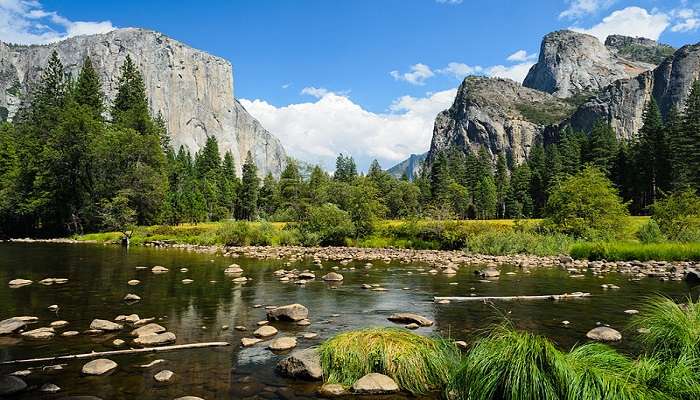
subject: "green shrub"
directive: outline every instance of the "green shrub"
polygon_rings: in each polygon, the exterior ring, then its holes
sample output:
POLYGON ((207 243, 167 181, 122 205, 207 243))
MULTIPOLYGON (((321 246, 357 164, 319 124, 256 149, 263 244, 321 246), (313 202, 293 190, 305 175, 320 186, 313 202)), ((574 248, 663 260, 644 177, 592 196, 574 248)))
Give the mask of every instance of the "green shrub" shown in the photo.
POLYGON ((246 221, 226 221, 219 226, 216 233, 217 241, 227 246, 247 246, 251 244, 252 230, 251 224, 246 221))
POLYGON ((572 238, 566 235, 556 233, 547 235, 523 231, 507 231, 503 232, 488 232, 470 237, 467 247, 467 250, 473 253, 496 255, 521 254, 532 254, 542 256, 564 254, 568 253, 574 241, 572 238))
POLYGON ((328 203, 321 206, 310 208, 307 216, 300 224, 299 228, 302 234, 302 243, 306 245, 345 245, 345 238, 354 236, 355 232, 355 227, 348 212, 342 210, 333 204, 328 203))
POLYGON ((282 246, 297 246, 301 244, 301 234, 298 228, 292 227, 288 227, 281 230, 278 235, 278 244, 282 246))
POLYGON ((651 207, 653 220, 657 222, 660 229, 669 239, 681 241, 700 241, 700 197, 691 188, 684 191, 674 193, 662 200, 658 201, 651 207))
POLYGON ((566 179, 555 186, 547 201, 546 210, 547 217, 546 224, 563 233, 590 240, 617 238, 624 234, 628 215, 628 211, 610 180, 600 171, 593 167, 586 167, 583 171, 566 179))
POLYGON ((404 329, 390 328, 371 328, 338 334, 321 345, 320 350, 324 379, 330 383, 337 383, 350 386, 364 375, 374 372, 384 374, 392 378, 400 388, 413 394, 420 394, 443 389, 447 383, 454 369, 459 363, 459 351, 453 343, 444 340, 424 337, 410 332, 404 329))
POLYGON ((660 229, 658 224, 654 220, 650 220, 645 224, 637 231, 636 235, 639 240, 643 243, 659 243, 665 241, 665 237, 660 229))

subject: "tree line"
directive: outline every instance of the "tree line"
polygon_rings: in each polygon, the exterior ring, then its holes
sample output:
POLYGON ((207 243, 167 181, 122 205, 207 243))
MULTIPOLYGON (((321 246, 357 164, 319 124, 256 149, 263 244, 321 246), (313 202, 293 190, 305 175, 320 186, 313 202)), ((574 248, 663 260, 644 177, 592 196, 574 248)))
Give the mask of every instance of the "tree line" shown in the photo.
POLYGON ((35 88, 11 121, 0 125, 0 233, 8 236, 27 235, 63 235, 108 229, 129 224, 142 225, 192 223, 229 219, 254 220, 258 219, 305 222, 322 220, 342 226, 345 220, 352 222, 354 237, 370 234, 375 219, 424 217, 439 219, 544 217, 551 192, 559 183, 591 166, 602 172, 612 183, 634 214, 647 213, 651 205, 669 193, 689 187, 697 191, 700 185, 700 84, 695 82, 683 110, 671 110, 664 121, 653 98, 647 105, 642 129, 633 141, 618 141, 611 125, 597 121, 589 135, 564 128, 556 143, 534 145, 526 161, 516 165, 501 154, 494 157, 483 147, 476 154, 455 149, 437 154, 412 182, 405 176, 398 179, 383 170, 375 159, 364 174, 359 174, 353 157, 339 154, 332 175, 318 166, 305 166, 290 158, 278 179, 269 174, 260 179, 254 160, 248 153, 239 178, 232 153, 221 154, 216 138, 211 135, 202 149, 193 155, 187 148, 172 149, 163 116, 150 112, 143 79, 135 63, 127 56, 117 79, 117 95, 109 106, 102 92, 100 79, 88 57, 75 80, 67 75, 55 51, 35 88))

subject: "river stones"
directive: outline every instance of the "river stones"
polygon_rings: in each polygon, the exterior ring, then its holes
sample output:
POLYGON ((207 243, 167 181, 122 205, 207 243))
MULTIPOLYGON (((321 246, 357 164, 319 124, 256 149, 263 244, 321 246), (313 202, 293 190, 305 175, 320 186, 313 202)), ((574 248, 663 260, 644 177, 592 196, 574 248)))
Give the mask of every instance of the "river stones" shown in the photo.
POLYGON ((116 347, 120 347, 124 345, 125 345, 126 342, 124 340, 116 338, 112 343, 112 345, 116 347))
POLYGON ((8 284, 10 288, 19 288, 25 286, 30 285, 34 282, 32 280, 22 279, 14 279, 10 281, 9 280, 8 284))
POLYGON ((282 376, 298 379, 313 380, 321 380, 323 371, 321 367, 320 358, 317 348, 309 348, 302 350, 297 350, 293 352, 287 357, 278 362, 276 369, 282 376))
POLYGON ((164 332, 164 333, 141 336, 134 339, 134 344, 144 346, 155 346, 175 342, 176 338, 175 334, 168 332, 164 332))
POLYGON ((270 350, 275 351, 284 351, 289 350, 297 346, 297 341, 295 337, 282 337, 272 340, 268 346, 270 350))
POLYGON ((33 340, 45 340, 52 339, 55 335, 55 330, 49 326, 40 328, 21 333, 22 337, 33 340))
POLYGON ((66 331, 62 333, 61 336, 66 337, 71 337, 79 335, 79 332, 77 331, 66 331))
POLYGON ((93 360, 85 364, 82 368, 82 373, 86 375, 92 375, 96 376, 103 375, 112 371, 116 369, 118 365, 117 363, 109 359, 103 359, 99 359, 93 360))
POLYGON ((292 321, 299 321, 304 320, 308 318, 308 309, 304 306, 300 304, 291 304, 289 305, 281 306, 267 311, 267 319, 273 321, 279 320, 292 321))
POLYGON ((385 375, 377 373, 369 373, 361 378, 353 384, 352 389, 355 394, 387 394, 399 392, 399 387, 393 379, 385 375))
POLYGON ((241 341, 241 346, 244 347, 250 347, 262 341, 262 339, 256 338, 242 338, 241 341))
POLYGON ((234 264, 229 265, 224 271, 225 274, 240 274, 244 272, 244 271, 239 265, 234 263, 234 264))
POLYGON ((478 272, 479 275, 484 278, 492 278, 499 277, 501 272, 497 269, 493 267, 489 267, 478 272))
POLYGON ((0 321, 0 335, 4 335, 12 333, 26 326, 28 322, 18 317, 13 317, 0 321))
POLYGON ((141 297, 135 294, 130 293, 126 295, 125 296, 123 299, 124 301, 129 302, 136 302, 141 300, 141 297))
POLYGON ((140 284, 140 281, 135 279, 131 279, 133 280, 130 280, 126 283, 130 286, 136 286, 140 284))
POLYGON ((162 266, 154 266, 151 270, 152 273, 157 274, 167 273, 169 270, 169 269, 162 266))
POLYGON ((347 393, 345 389, 342 385, 338 384, 330 384, 326 383, 328 384, 323 384, 319 390, 319 395, 323 397, 334 397, 345 396, 347 393))
POLYGON ((69 325, 69 322, 64 320, 58 320, 50 323, 49 326, 55 329, 59 329, 69 325))
POLYGON ((254 331, 254 335, 257 337, 261 338, 270 337, 275 335, 279 332, 278 331, 277 329, 273 327, 268 325, 264 325, 254 331))
POLYGON ((412 313, 396 313, 389 316, 387 320, 398 323, 408 323, 406 324, 414 323, 421 326, 426 327, 433 325, 433 321, 425 317, 412 313))
POLYGON ((90 329, 95 330, 108 331, 108 332, 121 330, 124 326, 107 320, 98 319, 94 319, 90 325, 90 329))
POLYGON ((344 279, 342 275, 338 273, 334 272, 330 272, 321 278, 325 281, 334 282, 338 282, 343 280, 344 279))
POLYGON ((149 323, 133 330, 130 332, 131 336, 141 337, 146 336, 153 335, 165 332, 166 328, 156 323, 149 323))
POLYGON ((183 279, 181 282, 186 285, 190 284, 194 282, 192 279, 183 279))
POLYGON ((586 333, 586 337, 592 340, 607 342, 618 341, 622 340, 622 334, 618 331, 609 327, 601 326, 593 329, 586 333))
POLYGON ((167 383, 171 381, 174 375, 173 371, 167 370, 163 370, 154 375, 154 380, 159 383, 167 383))
POLYGON ((12 395, 26 389, 27 385, 23 380, 15 376, 0 376, 0 396, 12 395))
POLYGON ((55 393, 61 390, 62 389, 58 386, 54 384, 48 383, 50 384, 45 384, 40 387, 39 391, 47 393, 55 393))

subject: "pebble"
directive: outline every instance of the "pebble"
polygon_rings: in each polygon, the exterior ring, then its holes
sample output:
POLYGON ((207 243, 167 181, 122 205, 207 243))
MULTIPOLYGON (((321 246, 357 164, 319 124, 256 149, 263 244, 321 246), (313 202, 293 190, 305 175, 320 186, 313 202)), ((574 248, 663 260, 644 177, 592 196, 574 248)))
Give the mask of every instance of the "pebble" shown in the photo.
POLYGON ((154 380, 160 383, 166 383, 171 381, 174 375, 173 371, 167 370, 163 370, 154 375, 154 380))

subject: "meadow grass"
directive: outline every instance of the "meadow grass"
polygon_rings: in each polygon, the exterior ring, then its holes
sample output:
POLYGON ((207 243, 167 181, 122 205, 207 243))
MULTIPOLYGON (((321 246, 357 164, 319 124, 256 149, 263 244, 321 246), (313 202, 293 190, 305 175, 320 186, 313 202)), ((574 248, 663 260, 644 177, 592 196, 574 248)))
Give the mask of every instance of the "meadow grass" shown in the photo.
POLYGON ((570 250, 570 255, 577 259, 623 261, 637 260, 641 261, 656 260, 675 261, 700 260, 700 242, 692 242, 688 243, 678 242, 646 243, 619 241, 617 242, 580 242, 573 244, 570 250))
POLYGON ((445 340, 420 336, 404 329, 392 328, 371 328, 338 334, 320 346, 321 362, 326 382, 350 386, 364 375, 374 372, 384 374, 392 378, 402 390, 415 394, 423 394, 444 388, 459 360, 459 349, 452 343, 445 340))

